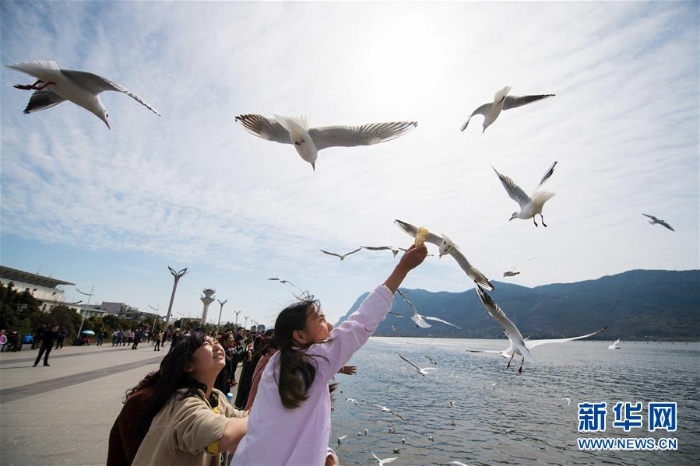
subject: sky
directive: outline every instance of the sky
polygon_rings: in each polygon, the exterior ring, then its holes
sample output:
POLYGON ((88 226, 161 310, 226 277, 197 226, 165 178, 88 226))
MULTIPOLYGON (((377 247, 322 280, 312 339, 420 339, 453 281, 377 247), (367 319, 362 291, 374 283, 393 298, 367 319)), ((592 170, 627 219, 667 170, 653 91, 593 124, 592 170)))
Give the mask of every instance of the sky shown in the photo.
MULTIPOLYGON (((0 264, 75 283, 64 288, 66 301, 78 301, 92 289, 91 302, 119 302, 165 315, 174 282, 167 266, 189 271, 179 280, 172 317, 202 315, 201 290, 214 287, 217 300, 209 309, 209 322, 232 321, 272 325, 280 309, 295 301, 296 288, 267 278, 282 277, 317 297, 332 322, 345 314, 360 295, 383 282, 397 262, 390 252, 361 251, 341 261, 318 251, 348 252, 360 246, 409 246, 413 240, 393 223, 396 218, 450 237, 472 264, 493 280, 529 286, 595 279, 633 269, 699 269, 699 22, 697 2, 92 2, 4 2, 0 2, 1 64, 54 59, 62 68, 94 72, 124 86, 159 110, 161 118, 123 93, 107 92, 100 95, 109 112, 111 130, 93 114, 69 102, 27 116, 22 113, 31 94, 12 86, 35 82, 27 75, 2 66, 0 148, 0 264), (254 137, 233 121, 236 114, 309 115, 311 127, 415 120, 419 126, 396 140, 371 146, 321 150, 315 171, 289 146, 254 137), (543 208, 547 229, 528 220, 508 220, 518 207, 508 196, 490 166, 507 175, 530 194, 554 160, 557 169, 543 188, 556 194, 543 208), (458 130, 471 113, 508 85, 512 95, 557 94, 552 98, 505 112, 482 134, 482 116, 475 116, 464 133, 458 130), (648 224, 643 212, 666 220, 676 231, 648 224), (514 267, 522 274, 504 280, 502 273, 514 267)), ((434 255, 406 278, 403 287, 462 293, 474 285, 451 258, 434 255)))

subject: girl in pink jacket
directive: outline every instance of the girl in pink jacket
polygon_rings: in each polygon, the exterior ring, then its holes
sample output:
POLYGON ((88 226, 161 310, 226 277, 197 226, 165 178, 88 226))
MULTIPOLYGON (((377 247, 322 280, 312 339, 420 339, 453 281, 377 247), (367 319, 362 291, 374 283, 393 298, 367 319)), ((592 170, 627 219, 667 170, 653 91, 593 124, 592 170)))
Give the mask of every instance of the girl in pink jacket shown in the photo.
POLYGON ((256 399, 248 420, 247 433, 236 450, 230 466, 271 465, 293 465, 314 466, 333 465, 338 463, 335 453, 328 448, 331 432, 331 406, 329 381, 367 341, 391 308, 394 294, 410 270, 419 265, 427 255, 425 245, 409 248, 385 282, 374 290, 351 316, 336 329, 327 321, 317 301, 305 300, 285 308, 278 316, 275 326, 275 337, 279 350, 270 360, 262 375, 256 399))

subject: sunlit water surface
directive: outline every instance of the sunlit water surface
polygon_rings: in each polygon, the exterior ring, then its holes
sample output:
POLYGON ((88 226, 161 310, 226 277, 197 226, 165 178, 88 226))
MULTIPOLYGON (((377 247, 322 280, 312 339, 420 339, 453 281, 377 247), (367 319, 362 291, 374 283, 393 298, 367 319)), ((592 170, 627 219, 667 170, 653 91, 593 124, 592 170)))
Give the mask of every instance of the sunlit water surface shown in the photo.
POLYGON ((432 465, 459 461, 466 464, 600 464, 633 465, 700 464, 700 412, 698 394, 700 374, 700 343, 622 342, 620 350, 608 350, 609 342, 584 341, 540 346, 532 351, 536 364, 525 363, 522 375, 515 373, 520 362, 517 358, 507 370, 507 360, 495 354, 465 352, 467 348, 501 350, 507 347, 507 340, 430 339, 408 338, 373 338, 349 362, 359 368, 354 376, 338 375, 335 380, 341 383, 334 393, 333 436, 330 445, 337 451, 342 464, 377 464, 370 452, 381 458, 399 457, 392 465, 432 465), (645 437, 678 439, 678 451, 580 451, 576 442, 577 437, 645 437), (650 402, 678 402, 678 432, 648 431, 646 404, 650 402), (578 402, 608 402, 607 429, 604 433, 578 433, 578 402), (617 402, 643 402, 643 427, 626 433, 620 428, 612 428, 612 406, 617 402), (397 356, 398 352, 421 367, 436 367, 424 377, 397 356), (372 404, 385 405, 402 416, 401 421, 372 404), (336 435, 347 435, 339 447, 336 442, 336 435), (356 398, 359 404, 345 402, 345 398, 356 398), (426 355, 438 363, 433 366, 426 355))

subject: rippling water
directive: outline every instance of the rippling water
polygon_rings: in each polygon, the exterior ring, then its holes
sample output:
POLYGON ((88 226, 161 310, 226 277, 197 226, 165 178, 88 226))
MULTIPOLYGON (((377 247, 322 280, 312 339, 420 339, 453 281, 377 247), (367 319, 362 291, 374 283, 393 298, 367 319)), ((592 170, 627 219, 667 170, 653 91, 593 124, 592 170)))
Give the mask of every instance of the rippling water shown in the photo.
POLYGON ((633 465, 700 464, 700 402, 698 396, 700 373, 700 343, 622 342, 620 351, 606 349, 610 342, 584 341, 542 346, 532 350, 536 364, 525 363, 522 375, 515 374, 519 361, 506 370, 506 360, 495 354, 467 353, 466 348, 503 350, 508 346, 506 340, 431 339, 405 338, 373 338, 350 361, 359 368, 355 376, 338 375, 336 379, 340 384, 334 393, 333 432, 338 435, 348 435, 338 448, 334 437, 330 444, 338 453, 342 464, 377 464, 370 452, 381 458, 399 457, 393 464, 418 465, 445 464, 455 460, 468 464, 602 464, 633 465), (577 437, 661 437, 678 439, 678 451, 579 451, 576 441, 577 437), (608 402, 607 429, 605 433, 578 433, 578 402, 608 402), (677 402, 677 432, 647 431, 647 402, 677 402), (611 427, 613 419, 612 406, 617 402, 643 402, 643 427, 629 432, 611 427), (437 368, 424 377, 398 357, 398 352, 421 367, 437 368), (404 417, 401 421, 371 404, 385 405, 404 417), (345 402, 346 397, 358 399, 359 405, 345 402), (433 367, 425 356, 431 357, 438 363, 433 367), (572 398, 569 406, 563 397, 572 398), (367 435, 357 435, 366 428, 367 435))

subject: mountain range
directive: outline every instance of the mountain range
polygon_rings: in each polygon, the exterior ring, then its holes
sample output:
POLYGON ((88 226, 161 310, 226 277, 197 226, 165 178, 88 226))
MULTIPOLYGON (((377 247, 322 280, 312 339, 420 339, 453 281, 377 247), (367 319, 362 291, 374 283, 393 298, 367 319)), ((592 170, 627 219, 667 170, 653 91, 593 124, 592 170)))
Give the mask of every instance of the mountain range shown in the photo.
MULTIPOLYGON (((700 270, 676 271, 654 270, 634 270, 583 282, 550 284, 531 288, 495 281, 495 290, 488 293, 525 336, 533 339, 571 337, 593 332, 605 326, 606 330, 593 338, 605 340, 620 338, 624 340, 700 340, 700 270)), ((437 322, 430 322, 431 328, 418 328, 410 318, 413 310, 396 294, 391 310, 403 316, 399 317, 389 314, 375 332, 376 336, 434 337, 466 338, 503 338, 503 329, 485 310, 472 288, 462 292, 432 292, 420 289, 401 289, 406 297, 422 315, 433 316, 457 325, 459 329, 437 322)), ((344 317, 339 320, 338 325, 356 310, 369 293, 363 293, 344 317)))

